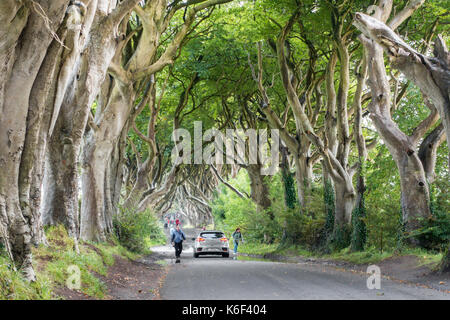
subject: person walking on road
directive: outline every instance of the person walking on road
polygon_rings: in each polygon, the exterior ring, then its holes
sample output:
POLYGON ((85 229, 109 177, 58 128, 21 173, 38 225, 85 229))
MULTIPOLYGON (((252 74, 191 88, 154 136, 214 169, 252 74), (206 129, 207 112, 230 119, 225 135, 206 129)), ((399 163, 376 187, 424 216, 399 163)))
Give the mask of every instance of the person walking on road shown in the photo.
POLYGON ((176 263, 179 263, 180 261, 180 256, 183 248, 182 245, 183 240, 186 240, 186 237, 184 233, 180 228, 180 226, 178 223, 175 230, 171 236, 171 242, 175 249, 176 263))
MULTIPOLYGON (((232 235, 234 247, 234 255, 236 255, 237 254, 238 246, 240 242, 244 243, 244 240, 239 227, 238 227, 232 235)), ((236 259, 236 257, 233 258, 236 259)))

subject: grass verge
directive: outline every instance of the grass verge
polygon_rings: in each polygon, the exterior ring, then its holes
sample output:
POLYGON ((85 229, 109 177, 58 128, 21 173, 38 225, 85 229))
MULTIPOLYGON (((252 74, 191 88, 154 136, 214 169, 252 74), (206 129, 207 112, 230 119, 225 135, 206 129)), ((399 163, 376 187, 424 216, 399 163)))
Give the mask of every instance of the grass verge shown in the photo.
POLYGON ((97 299, 105 299, 107 288, 98 276, 107 276, 108 268, 114 264, 116 255, 133 260, 139 259, 139 255, 128 250, 113 239, 106 243, 97 243, 83 242, 79 244, 79 255, 74 248, 74 240, 69 237, 63 226, 46 228, 46 235, 48 246, 42 245, 33 249, 33 262, 37 278, 37 282, 29 283, 23 278, 20 272, 14 270, 12 263, 5 255, 0 254, 0 300, 36 300, 63 299, 54 292, 56 287, 64 287, 72 272, 69 267, 75 266, 80 270, 81 286, 77 291, 89 297, 97 299))
POLYGON ((289 257, 307 257, 327 259, 347 262, 355 264, 373 264, 378 263, 386 259, 398 256, 402 256, 413 255, 419 258, 419 266, 425 265, 431 268, 434 268, 438 265, 442 258, 442 253, 438 253, 430 252, 424 249, 416 248, 407 248, 401 251, 400 253, 395 251, 386 251, 382 252, 375 248, 369 248, 360 252, 351 252, 349 248, 346 248, 330 254, 321 254, 317 252, 311 251, 299 246, 281 247, 277 244, 244 243, 240 245, 238 252, 251 255, 259 255, 263 256, 268 254, 279 255, 289 257))

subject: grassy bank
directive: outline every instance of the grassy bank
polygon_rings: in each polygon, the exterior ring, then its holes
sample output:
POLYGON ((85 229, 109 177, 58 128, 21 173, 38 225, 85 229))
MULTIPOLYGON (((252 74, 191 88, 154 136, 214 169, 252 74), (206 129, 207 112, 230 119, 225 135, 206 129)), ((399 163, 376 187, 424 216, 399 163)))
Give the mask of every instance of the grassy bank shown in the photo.
POLYGON ((278 244, 270 244, 248 243, 247 242, 239 246, 239 252, 244 254, 265 256, 263 255, 279 255, 289 257, 303 257, 328 259, 338 261, 343 261, 355 264, 375 264, 391 257, 413 255, 418 257, 421 265, 429 265, 430 267, 434 267, 438 265, 442 258, 442 254, 430 252, 423 249, 405 249, 400 252, 392 251, 387 251, 381 252, 373 247, 361 252, 350 252, 349 248, 344 249, 330 254, 322 254, 308 250, 299 246, 293 246, 281 248, 278 244))
POLYGON ((55 293, 55 289, 66 286, 66 282, 72 272, 69 267, 76 266, 80 270, 81 284, 80 293, 96 299, 104 299, 106 294, 106 287, 100 279, 100 276, 107 276, 108 268, 114 264, 116 256, 135 260, 141 256, 130 251, 114 240, 104 243, 95 243, 83 242, 79 244, 79 255, 75 250, 74 240, 69 237, 65 229, 61 226, 48 228, 46 234, 48 246, 43 245, 33 249, 33 261, 38 280, 33 283, 26 282, 19 272, 15 271, 11 262, 4 254, 0 256, 0 300, 62 299, 55 293))

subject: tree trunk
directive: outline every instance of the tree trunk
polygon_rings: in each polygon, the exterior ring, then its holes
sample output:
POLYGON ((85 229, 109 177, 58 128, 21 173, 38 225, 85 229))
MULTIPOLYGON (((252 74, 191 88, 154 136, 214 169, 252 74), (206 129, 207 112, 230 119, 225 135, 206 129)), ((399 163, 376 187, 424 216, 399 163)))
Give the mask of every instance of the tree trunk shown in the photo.
POLYGON ((297 157, 294 158, 295 162, 296 170, 295 174, 297 185, 297 193, 300 205, 303 208, 307 207, 307 193, 310 188, 312 179, 312 167, 309 162, 309 158, 303 154, 301 154, 297 157))
POLYGON ((366 188, 365 181, 365 165, 367 157, 367 151, 365 139, 363 135, 362 124, 362 96, 367 75, 367 63, 365 57, 363 57, 362 63, 357 73, 357 80, 358 78, 357 88, 354 97, 353 106, 355 110, 354 127, 354 136, 358 150, 357 175, 357 190, 356 203, 352 216, 352 228, 353 226, 351 246, 352 251, 363 251, 367 237, 367 231, 366 224, 364 220, 366 216, 365 199, 365 192, 366 188))
POLYGON ((401 203, 403 218, 405 225, 405 230, 409 232, 420 228, 421 225, 420 218, 427 218, 431 216, 430 205, 429 190, 422 164, 416 153, 410 156, 405 154, 400 159, 396 160, 400 175, 401 195, 401 203))
POLYGON ((112 214, 112 216, 117 215, 119 207, 118 206, 121 195, 122 188, 124 180, 124 174, 126 143, 126 139, 128 135, 128 126, 126 126, 122 133, 120 138, 114 149, 112 154, 112 158, 110 168, 110 196, 111 202, 110 206, 112 214))
MULTIPOLYGON (((285 194, 285 203, 287 208, 291 209, 295 208, 296 199, 295 194, 295 188, 293 178, 290 170, 288 158, 288 152, 287 147, 281 146, 281 157, 282 159, 281 164, 282 176, 285 194)), ((284 227, 284 232, 286 231, 286 227, 284 227)), ((283 234, 283 238, 285 238, 285 234, 283 234)))
MULTIPOLYGON (((77 185, 77 176, 77 163, 80 154, 81 144, 93 103, 99 93, 109 67, 122 40, 117 39, 115 35, 117 27, 127 13, 133 9, 138 0, 124 0, 114 8, 114 4, 108 5, 109 0, 93 2, 93 7, 89 7, 95 15, 92 22, 92 26, 89 30, 89 35, 78 64, 78 70, 71 85, 67 88, 67 94, 63 102, 57 123, 52 135, 52 143, 55 150, 63 150, 60 155, 54 155, 59 162, 50 168, 56 171, 54 179, 61 179, 63 185, 69 188, 69 198, 58 192, 53 194, 58 198, 47 203, 59 203, 63 209, 67 209, 66 213, 78 212, 77 185)), ((97 239, 104 239, 104 229, 98 226, 99 234, 95 235, 95 227, 85 227, 83 232, 90 235, 86 240, 97 239)), ((80 217, 80 230, 84 229, 81 223, 93 220, 80 217)), ((102 175, 104 180, 106 163, 97 174, 102 175)), ((91 180, 97 182, 98 177, 92 175, 91 180)), ((87 153, 95 151, 87 146, 87 153)), ((107 155, 113 151, 111 145, 107 155)), ((97 154, 96 165, 99 161, 97 157, 103 157, 97 154)), ((105 145, 97 148, 104 149, 105 145)), ((95 194, 89 196, 95 197, 95 194)))
POLYGON ((356 203, 352 215, 352 224, 353 230, 351 247, 353 251, 363 251, 366 242, 367 236, 367 230, 366 225, 363 219, 366 217, 365 199, 365 195, 364 195, 366 187, 365 184, 365 179, 363 174, 363 170, 362 168, 358 170, 357 192, 356 203))
POLYGON ((332 234, 334 228, 335 212, 335 196, 332 179, 330 177, 328 173, 325 165, 322 160, 322 178, 324 190, 324 199, 326 218, 324 228, 324 240, 328 240, 332 234))
MULTIPOLYGON (((35 276, 31 261, 31 247, 38 219, 32 214, 31 187, 31 175, 34 165, 34 159, 40 123, 42 118, 43 107, 30 103, 33 88, 48 49, 53 39, 48 29, 57 30, 62 21, 68 1, 41 2, 42 9, 50 17, 52 22, 46 26, 44 21, 40 15, 32 10, 28 15, 28 9, 8 1, 1 4, 1 14, 6 13, 8 22, 13 17, 13 23, 6 28, 1 30, 2 40, 6 40, 0 49, 0 57, 3 69, 0 78, 0 142, 0 222, 2 226, 3 233, 2 237, 17 265, 21 267, 26 279, 34 280, 35 276)), ((47 94, 43 89, 42 94, 47 94)))
MULTIPOLYGON (((424 1, 416 1, 416 7, 412 7, 406 16, 399 13, 400 19, 393 18, 387 26, 384 20, 380 21, 379 17, 375 18, 361 13, 356 13, 354 24, 367 37, 383 48, 389 54, 391 63, 393 67, 398 69, 422 91, 432 102, 434 106, 438 111, 442 121, 448 142, 450 139, 450 97, 449 93, 450 73, 450 54, 447 48, 443 37, 439 35, 435 42, 434 53, 435 57, 428 57, 416 51, 403 41, 394 31, 402 21, 412 14, 424 1)), ((414 6, 414 2, 408 4, 414 6)), ((450 152, 449 154, 449 164, 450 162, 450 152)))
POLYGON ((49 142, 45 171, 44 184, 44 188, 45 201, 42 208, 43 220, 43 225, 55 225, 62 224, 67 228, 68 233, 71 237, 78 238, 79 223, 78 184, 78 162, 76 157, 80 146, 80 141, 74 144, 72 139, 63 134, 64 130, 59 127, 61 125, 60 120, 57 124, 55 132, 49 142))
POLYGON ((265 176, 261 175, 261 165, 255 164, 250 164, 247 168, 250 180, 251 191, 251 195, 250 195, 252 199, 257 205, 258 210, 263 210, 269 215, 270 219, 274 218, 273 212, 270 209, 271 205, 271 201, 269 197, 269 187, 267 181, 265 180, 265 176))
POLYGON ((440 145, 445 139, 444 130, 443 124, 441 122, 431 133, 425 137, 420 146, 418 153, 421 162, 424 169, 425 173, 428 183, 432 183, 435 179, 435 167, 437 155, 437 150, 440 145))
MULTIPOLYGON (((418 218, 425 218, 430 216, 429 192, 424 170, 423 166, 415 150, 415 146, 418 138, 417 135, 411 137, 402 132, 391 118, 390 113, 391 100, 390 93, 390 86, 387 78, 383 55, 383 50, 381 46, 374 41, 361 35, 360 39, 364 45, 369 74, 369 85, 371 89, 372 100, 368 107, 371 113, 372 120, 379 133, 389 150, 398 168, 400 176, 401 192, 401 202, 402 212, 405 229, 409 232, 417 229, 420 225, 418 218)), ((365 15, 357 14, 358 20, 369 18, 369 20, 374 18, 365 15)), ((412 243, 416 242, 411 238, 412 243)))
POLYGON ((82 197, 84 201, 81 208, 81 239, 95 241, 100 240, 104 240, 108 231, 112 215, 111 208, 118 204, 112 204, 110 196, 110 178, 107 174, 114 165, 112 157, 114 148, 120 144, 119 141, 134 102, 134 90, 130 87, 125 85, 117 84, 112 93, 110 103, 102 113, 102 118, 97 128, 91 129, 85 139, 84 150, 82 157, 83 168, 82 179, 82 197))
POLYGON ((335 179, 334 183, 335 195, 335 226, 341 228, 346 225, 349 225, 351 222, 352 213, 355 201, 355 194, 354 190, 348 190, 346 184, 339 181, 338 183, 335 179))
POLYGON ((349 192, 345 183, 339 182, 334 179, 334 188, 335 202, 334 207, 335 209, 334 224, 332 236, 329 239, 333 248, 339 250, 347 247, 350 245, 351 235, 351 224, 352 214, 354 206, 355 200, 355 195, 354 191, 349 192))
POLYGON ((81 208, 80 231, 80 239, 87 241, 104 241, 106 238, 106 232, 107 228, 105 216, 110 213, 104 211, 105 207, 105 181, 108 177, 106 175, 107 169, 113 148, 112 142, 106 141, 98 141, 93 138, 94 133, 90 132, 86 140, 82 156, 83 157, 82 164, 83 168, 82 177, 82 196, 83 200, 81 208))

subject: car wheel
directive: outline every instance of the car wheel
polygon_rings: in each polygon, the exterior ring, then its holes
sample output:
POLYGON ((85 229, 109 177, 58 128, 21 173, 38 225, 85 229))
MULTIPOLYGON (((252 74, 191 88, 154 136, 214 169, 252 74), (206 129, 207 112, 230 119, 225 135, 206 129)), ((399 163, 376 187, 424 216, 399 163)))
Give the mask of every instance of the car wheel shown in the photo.
POLYGON ((229 253, 226 253, 222 254, 222 257, 225 258, 229 258, 229 253))
POLYGON ((193 254, 194 258, 198 258, 199 256, 199 254, 197 253, 195 253, 193 254))

